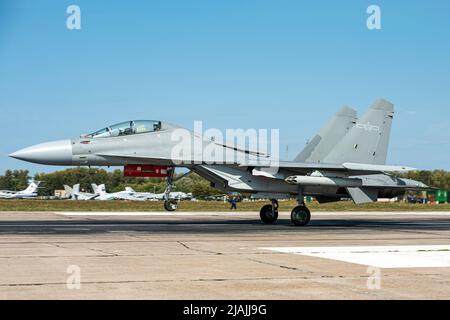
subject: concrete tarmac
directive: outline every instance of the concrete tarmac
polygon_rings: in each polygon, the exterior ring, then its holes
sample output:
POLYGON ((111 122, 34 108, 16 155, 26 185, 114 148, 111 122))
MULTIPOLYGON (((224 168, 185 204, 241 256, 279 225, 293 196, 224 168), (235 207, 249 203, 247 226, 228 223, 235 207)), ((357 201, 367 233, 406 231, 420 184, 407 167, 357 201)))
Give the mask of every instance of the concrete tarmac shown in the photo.
POLYGON ((258 213, 87 213, 2 212, 0 216, 0 299, 426 299, 450 299, 450 213, 359 212, 355 213, 313 213, 311 224, 305 228, 291 225, 288 213, 281 213, 277 225, 262 225, 258 213), (371 265, 392 262, 395 267, 375 267, 371 265), (342 252, 330 252, 330 248, 345 247, 342 252), (301 253, 310 247, 308 254, 301 253))

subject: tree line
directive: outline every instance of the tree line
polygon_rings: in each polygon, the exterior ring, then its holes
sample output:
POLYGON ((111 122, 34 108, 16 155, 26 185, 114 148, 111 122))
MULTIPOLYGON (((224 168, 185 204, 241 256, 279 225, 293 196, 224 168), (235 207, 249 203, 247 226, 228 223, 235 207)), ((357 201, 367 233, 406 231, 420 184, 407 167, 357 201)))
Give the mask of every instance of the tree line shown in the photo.
MULTIPOLYGON (((39 195, 44 196, 53 196, 55 190, 60 190, 64 189, 64 185, 72 186, 76 184, 80 184, 80 190, 92 193, 91 184, 105 184, 108 192, 113 192, 122 191, 128 186, 139 192, 149 192, 160 193, 164 192, 166 185, 165 179, 157 178, 132 178, 123 176, 123 171, 119 169, 111 171, 95 168, 77 167, 49 173, 38 173, 31 177, 28 170, 7 170, 4 175, 0 175, 0 190, 22 190, 26 188, 30 179, 41 182, 39 191, 39 195)), ((180 191, 193 194, 197 198, 202 199, 208 196, 219 195, 223 193, 211 187, 209 182, 196 174, 193 173, 174 183, 173 191, 180 191)))
MULTIPOLYGON (((105 184, 108 192, 114 192, 123 190, 127 186, 133 187, 136 191, 160 193, 165 191, 166 185, 165 179, 155 178, 134 178, 124 177, 121 169, 109 171, 103 169, 93 168, 77 167, 49 173, 37 173, 32 178, 27 170, 7 170, 4 174, 0 176, 0 190, 22 190, 26 188, 30 179, 41 181, 41 187, 38 193, 43 196, 50 196, 54 195, 54 191, 63 189, 64 184, 71 186, 78 183, 80 184, 80 189, 91 193, 91 183, 101 184, 105 184)), ((223 193, 211 187, 209 182, 196 174, 192 173, 186 177, 176 182, 173 191, 191 192, 197 198, 202 199, 208 196, 219 195, 223 193)), ((397 175, 399 176, 420 181, 430 186, 445 190, 450 190, 450 172, 443 170, 436 170, 432 171, 413 171, 397 175)))

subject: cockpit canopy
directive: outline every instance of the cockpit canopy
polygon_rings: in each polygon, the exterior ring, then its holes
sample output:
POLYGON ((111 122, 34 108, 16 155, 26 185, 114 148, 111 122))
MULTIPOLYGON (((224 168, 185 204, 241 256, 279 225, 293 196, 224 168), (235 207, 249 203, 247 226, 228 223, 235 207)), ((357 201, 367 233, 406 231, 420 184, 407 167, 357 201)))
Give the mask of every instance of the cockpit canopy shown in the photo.
POLYGON ((86 136, 86 137, 91 138, 100 138, 121 136, 132 135, 136 134, 147 133, 161 130, 161 121, 149 120, 134 120, 120 123, 104 128, 86 136))

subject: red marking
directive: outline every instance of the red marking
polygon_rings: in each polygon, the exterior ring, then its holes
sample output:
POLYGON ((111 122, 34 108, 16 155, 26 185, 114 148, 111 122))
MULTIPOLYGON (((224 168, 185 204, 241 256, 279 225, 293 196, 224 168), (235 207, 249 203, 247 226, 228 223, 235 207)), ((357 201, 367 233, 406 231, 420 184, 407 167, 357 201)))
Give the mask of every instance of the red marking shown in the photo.
POLYGON ((168 167, 166 166, 141 165, 126 165, 124 168, 124 176, 127 177, 159 177, 163 178, 168 176, 168 167))
POLYGON ((87 140, 85 141, 80 141, 80 144, 88 144, 91 142, 87 140))

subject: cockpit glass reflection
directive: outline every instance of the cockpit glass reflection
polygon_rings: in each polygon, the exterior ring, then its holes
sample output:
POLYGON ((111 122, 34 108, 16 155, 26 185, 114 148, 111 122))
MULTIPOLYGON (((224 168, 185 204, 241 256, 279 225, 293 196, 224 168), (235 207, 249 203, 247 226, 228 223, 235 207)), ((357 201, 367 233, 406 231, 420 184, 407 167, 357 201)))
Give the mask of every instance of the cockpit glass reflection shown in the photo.
POLYGON ((129 121, 116 124, 107 127, 90 134, 86 137, 94 138, 115 137, 146 133, 157 131, 161 130, 161 122, 152 120, 135 120, 133 121, 129 121))

